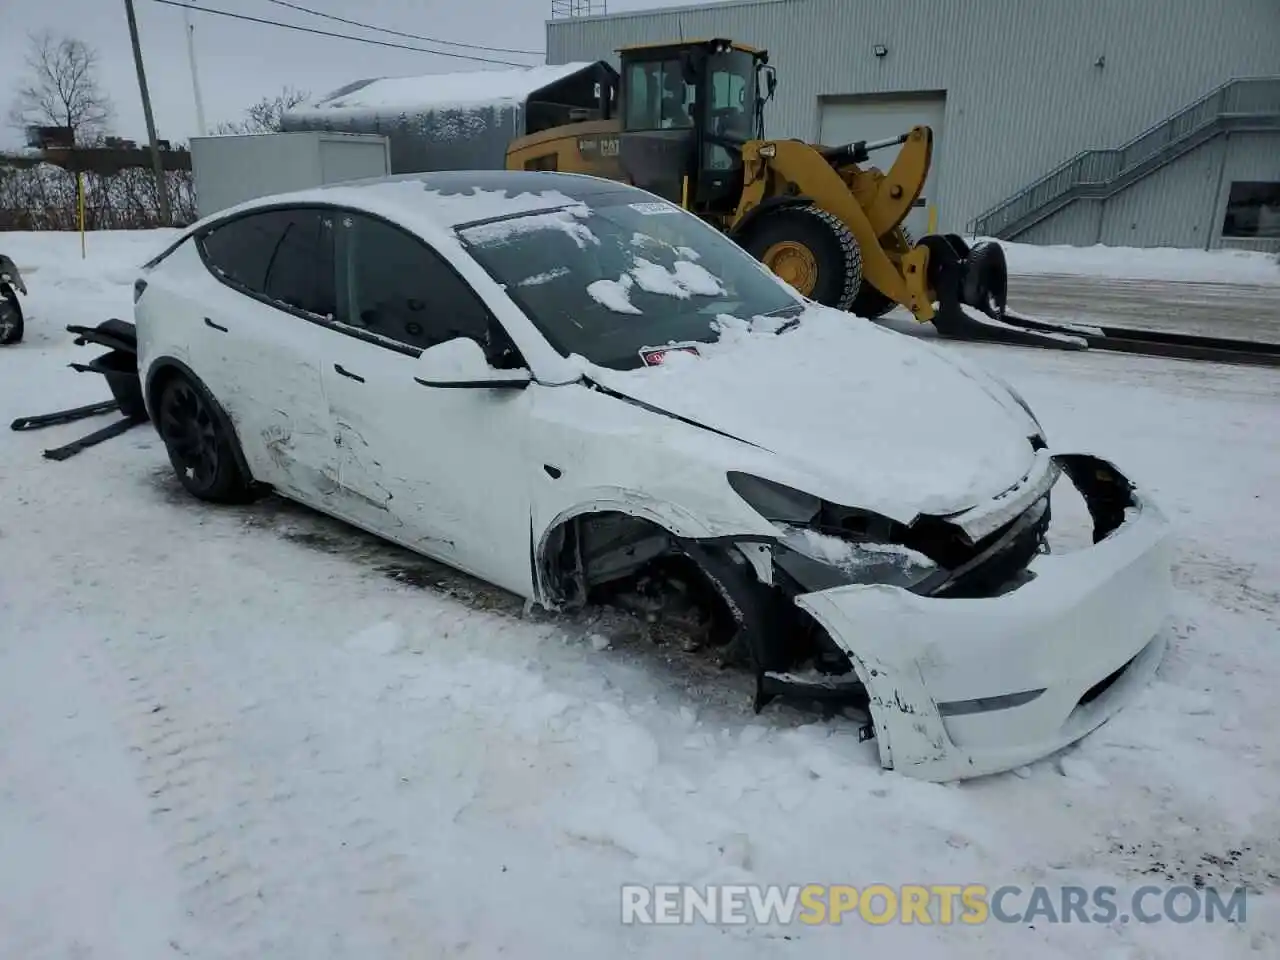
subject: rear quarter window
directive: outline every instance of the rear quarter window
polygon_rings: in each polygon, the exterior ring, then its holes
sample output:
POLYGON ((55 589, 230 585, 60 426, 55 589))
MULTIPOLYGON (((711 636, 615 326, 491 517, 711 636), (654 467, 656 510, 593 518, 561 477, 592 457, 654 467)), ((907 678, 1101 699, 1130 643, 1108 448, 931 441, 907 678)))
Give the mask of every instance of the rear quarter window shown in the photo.
POLYGON ((267 271, 277 247, 291 221, 291 214, 286 211, 271 211, 242 217, 216 227, 198 241, 208 266, 225 279, 256 293, 265 294, 267 271))

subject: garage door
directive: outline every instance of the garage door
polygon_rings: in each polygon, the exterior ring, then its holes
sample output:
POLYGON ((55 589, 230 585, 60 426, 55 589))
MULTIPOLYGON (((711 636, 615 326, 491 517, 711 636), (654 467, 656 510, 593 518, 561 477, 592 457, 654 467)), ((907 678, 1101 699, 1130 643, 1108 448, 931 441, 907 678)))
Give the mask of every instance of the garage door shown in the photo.
MULTIPOLYGON (((907 227, 917 239, 927 232, 929 206, 938 204, 939 162, 944 131, 945 97, 940 91, 921 94, 859 97, 824 98, 821 104, 820 142, 832 146, 861 140, 872 141, 901 135, 917 124, 931 126, 934 135, 932 168, 917 206, 906 218, 907 227)), ((872 153, 870 163, 882 170, 887 170, 896 158, 899 148, 891 147, 872 153)))

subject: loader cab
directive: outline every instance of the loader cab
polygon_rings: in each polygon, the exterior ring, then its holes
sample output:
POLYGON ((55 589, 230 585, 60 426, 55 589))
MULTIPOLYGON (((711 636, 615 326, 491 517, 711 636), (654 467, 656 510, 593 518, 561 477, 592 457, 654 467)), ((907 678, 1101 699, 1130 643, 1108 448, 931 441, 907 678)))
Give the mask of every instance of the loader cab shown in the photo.
POLYGON ((621 128, 619 145, 621 169, 630 182, 703 215, 727 214, 736 207, 742 187, 741 143, 763 136, 762 109, 777 85, 774 70, 767 65, 767 52, 729 41, 718 39, 622 48, 619 52, 621 63, 621 128))

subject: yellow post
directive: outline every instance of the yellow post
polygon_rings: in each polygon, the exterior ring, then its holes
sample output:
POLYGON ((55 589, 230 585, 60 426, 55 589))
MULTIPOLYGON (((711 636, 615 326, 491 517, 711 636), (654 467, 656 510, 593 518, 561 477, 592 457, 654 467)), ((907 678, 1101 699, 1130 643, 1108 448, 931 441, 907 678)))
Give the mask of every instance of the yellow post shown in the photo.
POLYGON ((85 201, 83 177, 83 173, 77 170, 77 195, 78 217, 82 254, 82 259, 86 258, 85 221, 85 201))
POLYGON ((682 183, 682 194, 681 198, 682 206, 686 211, 689 207, 689 180, 688 176, 684 176, 682 183))
POLYGON ((928 214, 927 233, 931 235, 935 234, 937 230, 937 210, 936 205, 930 205, 928 209, 928 214))

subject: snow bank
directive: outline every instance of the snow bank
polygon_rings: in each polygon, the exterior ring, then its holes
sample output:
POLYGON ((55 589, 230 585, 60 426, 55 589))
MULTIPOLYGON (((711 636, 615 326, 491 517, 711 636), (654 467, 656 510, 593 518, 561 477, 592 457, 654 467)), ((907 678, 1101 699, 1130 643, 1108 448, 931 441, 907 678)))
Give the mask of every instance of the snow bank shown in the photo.
POLYGON ((481 70, 406 77, 377 78, 346 86, 309 105, 296 108, 288 113, 290 120, 328 120, 391 113, 419 113, 493 105, 522 103, 538 90, 567 78, 592 65, 588 62, 576 62, 561 65, 541 66, 508 70, 481 70))
POLYGON ((1168 248, 1133 248, 1104 246, 1076 247, 1063 245, 1043 246, 1000 241, 1004 249, 1011 274, 1061 274, 1119 279, 1154 280, 1280 285, 1280 264, 1274 254, 1235 250, 1195 250, 1168 248))

